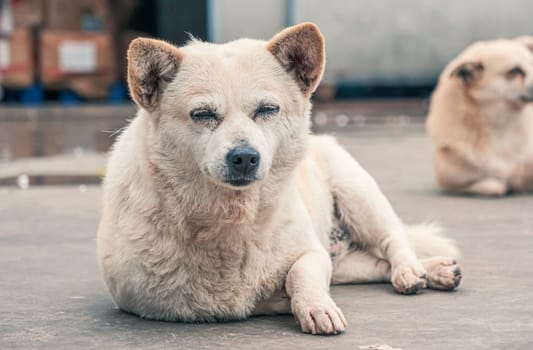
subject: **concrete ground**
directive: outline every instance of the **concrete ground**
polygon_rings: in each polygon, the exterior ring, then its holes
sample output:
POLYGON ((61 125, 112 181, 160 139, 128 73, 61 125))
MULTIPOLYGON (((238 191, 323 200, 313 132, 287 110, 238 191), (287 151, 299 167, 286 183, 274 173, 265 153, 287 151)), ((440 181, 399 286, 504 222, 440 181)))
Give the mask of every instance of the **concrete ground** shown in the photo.
POLYGON ((301 334, 292 316, 260 317, 241 322, 218 324, 188 324, 147 321, 119 311, 114 306, 102 283, 97 266, 95 240, 99 214, 101 191, 100 186, 31 187, 25 191, 14 187, 0 187, 0 349, 74 349, 81 348, 118 349, 142 348, 147 349, 173 348, 194 349, 218 348, 247 349, 355 349, 374 344, 385 344, 406 350, 425 349, 529 349, 533 348, 533 228, 533 195, 516 195, 500 199, 446 196, 435 188, 428 145, 420 124, 400 127, 366 127, 337 133, 340 142, 372 173, 405 222, 440 221, 458 242, 463 252, 462 264, 465 277, 459 290, 451 293, 430 291, 414 296, 397 295, 388 284, 338 286, 332 288, 333 297, 346 314, 349 324, 347 332, 339 336, 313 336, 301 334))

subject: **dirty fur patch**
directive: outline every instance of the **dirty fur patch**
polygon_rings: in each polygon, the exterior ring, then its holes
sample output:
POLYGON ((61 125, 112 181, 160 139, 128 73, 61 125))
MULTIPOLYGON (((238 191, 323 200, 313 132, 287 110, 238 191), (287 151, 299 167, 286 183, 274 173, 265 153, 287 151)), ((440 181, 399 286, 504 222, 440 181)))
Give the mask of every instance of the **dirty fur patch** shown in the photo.
POLYGON ((335 199, 334 201, 334 210, 333 227, 329 235, 329 250, 330 256, 333 260, 338 259, 346 255, 350 251, 355 250, 359 248, 359 244, 355 241, 352 240, 352 236, 347 225, 341 221, 341 214, 335 199))

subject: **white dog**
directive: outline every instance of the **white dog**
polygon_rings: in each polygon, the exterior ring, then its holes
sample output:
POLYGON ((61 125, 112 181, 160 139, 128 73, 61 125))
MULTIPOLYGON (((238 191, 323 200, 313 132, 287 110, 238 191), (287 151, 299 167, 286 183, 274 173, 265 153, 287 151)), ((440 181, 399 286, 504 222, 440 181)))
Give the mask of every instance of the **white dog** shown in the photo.
POLYGON ((120 308, 146 318, 189 322, 243 319, 253 314, 293 312, 303 332, 333 334, 343 331, 348 323, 328 293, 331 283, 390 281, 398 292, 409 294, 426 287, 451 290, 459 284, 461 273, 454 259, 459 254, 451 242, 439 236, 432 227, 405 228, 372 178, 331 137, 310 136, 310 96, 320 82, 325 64, 324 39, 315 24, 305 23, 284 30, 267 42, 245 39, 219 45, 194 41, 185 47, 178 48, 157 40, 136 39, 129 48, 129 84, 132 97, 141 109, 122 135, 111 153, 104 189, 103 211, 98 235, 99 259, 108 289, 120 308))

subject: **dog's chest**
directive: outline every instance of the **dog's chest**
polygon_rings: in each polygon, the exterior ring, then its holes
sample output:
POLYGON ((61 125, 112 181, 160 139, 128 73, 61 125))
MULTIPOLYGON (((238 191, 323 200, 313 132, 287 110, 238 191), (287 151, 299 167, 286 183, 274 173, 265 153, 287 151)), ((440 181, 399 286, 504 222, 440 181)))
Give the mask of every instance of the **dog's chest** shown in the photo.
POLYGON ((490 137, 488 157, 486 157, 485 166, 490 169, 491 172, 505 178, 511 175, 517 166, 524 161, 526 154, 525 149, 527 142, 522 130, 520 129, 508 127, 509 128, 503 128, 490 137))
POLYGON ((219 319, 239 319, 248 316, 252 311, 257 301, 269 297, 275 292, 283 288, 286 267, 283 263, 281 250, 268 240, 255 241, 249 238, 257 232, 240 229, 224 229, 219 232, 206 228, 202 230, 196 229, 195 236, 188 241, 174 241, 174 252, 155 260, 152 271, 170 271, 162 280, 160 275, 153 279, 165 283, 165 289, 158 285, 158 290, 172 291, 167 297, 172 299, 174 303, 180 305, 180 319, 199 321, 207 321, 219 319))
MULTIPOLYGON (((227 309, 223 314, 225 318, 229 315, 240 315, 244 316, 250 313, 258 300, 269 297, 277 290, 282 289, 285 275, 279 259, 266 247, 266 251, 259 248, 249 242, 236 243, 231 247, 217 248, 213 250, 205 250, 188 270, 200 272, 198 274, 190 273, 190 280, 194 281, 192 290, 197 293, 202 290, 207 298, 211 299, 217 309, 227 309)), ((188 293, 183 295, 187 297, 188 293)))

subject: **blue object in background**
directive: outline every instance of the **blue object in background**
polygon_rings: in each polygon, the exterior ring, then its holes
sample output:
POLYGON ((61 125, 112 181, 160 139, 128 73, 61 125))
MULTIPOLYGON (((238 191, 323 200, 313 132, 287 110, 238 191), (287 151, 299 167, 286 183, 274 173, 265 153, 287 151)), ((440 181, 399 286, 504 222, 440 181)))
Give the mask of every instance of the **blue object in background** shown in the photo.
POLYGON ((94 13, 88 12, 82 15, 80 26, 82 31, 93 32, 103 32, 104 28, 104 22, 102 18, 94 13))
POLYGON ((58 99, 59 103, 64 106, 76 106, 81 104, 82 100, 79 95, 74 92, 70 90, 64 90, 59 92, 58 99))
POLYGON ((117 82, 112 85, 109 90, 108 99, 108 103, 116 105, 125 103, 127 100, 127 88, 125 83, 121 82, 117 82))
POLYGON ((39 106, 44 103, 45 95, 43 86, 40 82, 36 82, 30 86, 20 91, 19 95, 20 97, 20 101, 23 106, 39 106))

